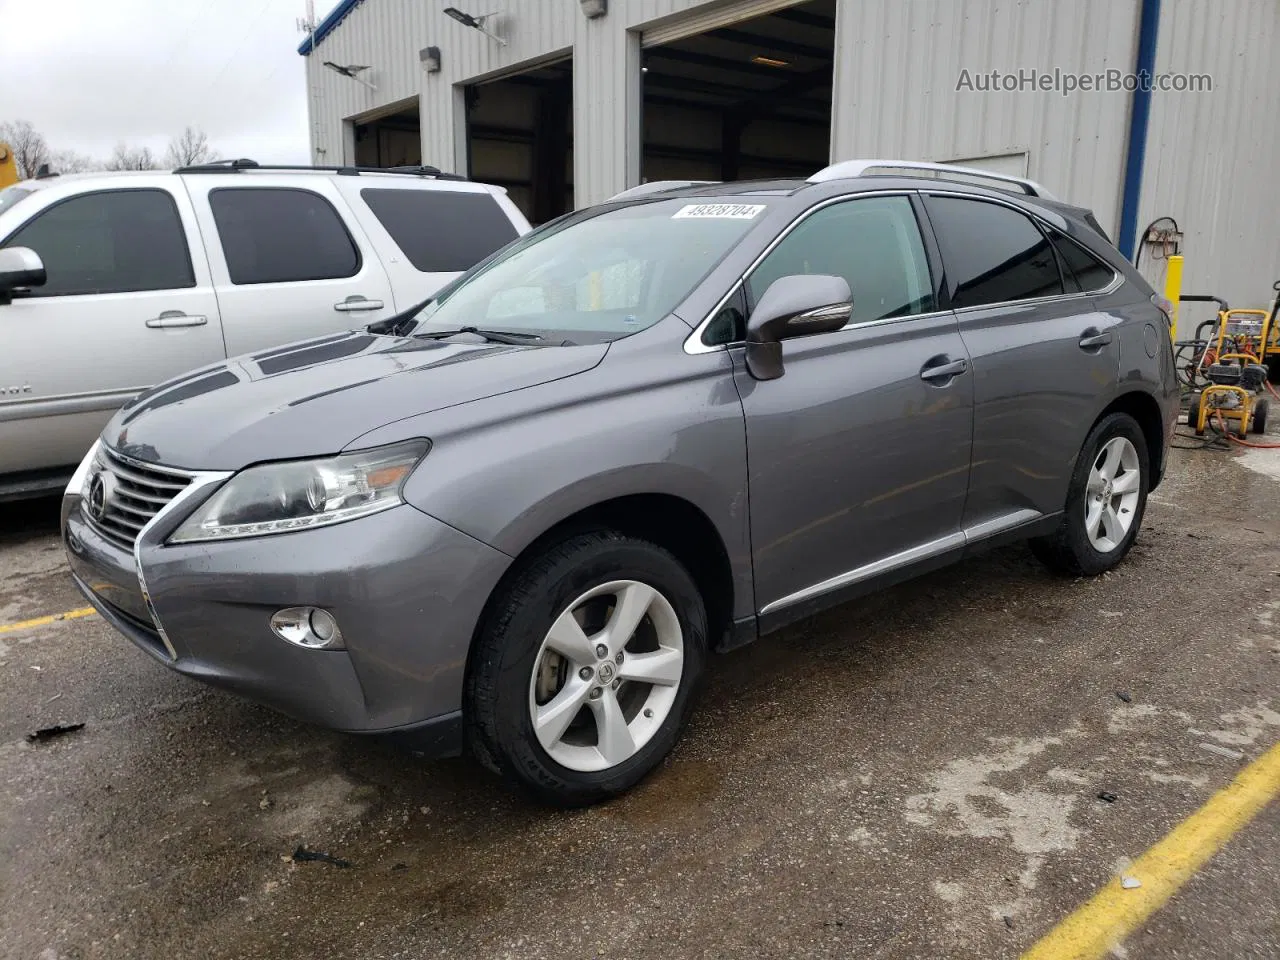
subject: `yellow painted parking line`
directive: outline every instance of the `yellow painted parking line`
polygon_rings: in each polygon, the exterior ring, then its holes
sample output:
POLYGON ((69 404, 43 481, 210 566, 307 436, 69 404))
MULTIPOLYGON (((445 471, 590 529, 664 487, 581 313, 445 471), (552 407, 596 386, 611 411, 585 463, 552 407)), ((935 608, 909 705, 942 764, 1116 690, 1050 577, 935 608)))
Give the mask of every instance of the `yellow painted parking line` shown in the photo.
POLYGON ((1244 770, 1229 784, 1138 859, 1123 876, 1137 880, 1142 885, 1125 890, 1118 876, 1025 953, 1022 960, 1095 960, 1102 957, 1163 906, 1180 887, 1280 793, 1280 743, 1276 744, 1244 770))
POLYGON ((92 607, 86 607, 59 614, 44 616, 9 624, 0 624, 0 634, 38 627, 59 621, 82 618, 94 615, 97 611, 92 607))

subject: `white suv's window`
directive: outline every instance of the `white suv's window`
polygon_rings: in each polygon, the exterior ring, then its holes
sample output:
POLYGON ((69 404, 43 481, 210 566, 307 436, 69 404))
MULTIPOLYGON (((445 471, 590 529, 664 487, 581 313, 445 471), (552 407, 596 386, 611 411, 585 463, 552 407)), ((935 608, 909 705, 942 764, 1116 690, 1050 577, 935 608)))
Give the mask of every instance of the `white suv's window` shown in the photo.
POLYGON ((421 272, 460 272, 467 269, 517 237, 517 230, 492 195, 486 192, 443 190, 415 190, 388 188, 367 188, 360 191, 361 197, 413 266, 421 272))
POLYGON ((42 211, 6 240, 3 246, 21 246, 33 249, 43 260, 47 276, 46 284, 31 289, 30 296, 40 297, 148 291, 194 287, 195 281, 184 232, 174 200, 167 191, 156 189, 125 189, 87 193, 65 199, 42 211))
POLYGON ((242 285, 344 278, 354 276, 360 269, 362 258, 340 215, 324 197, 309 190, 271 187, 215 188, 208 196, 232 284, 242 285))

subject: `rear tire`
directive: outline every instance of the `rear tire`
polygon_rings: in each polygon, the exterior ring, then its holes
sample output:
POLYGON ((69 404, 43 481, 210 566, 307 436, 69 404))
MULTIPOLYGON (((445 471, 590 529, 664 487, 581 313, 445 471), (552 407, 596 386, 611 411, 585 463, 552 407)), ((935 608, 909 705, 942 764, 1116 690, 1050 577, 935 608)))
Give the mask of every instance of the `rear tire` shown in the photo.
POLYGON ((1256 435, 1264 434, 1266 430, 1267 418, 1269 410, 1269 403, 1267 397, 1259 397, 1254 401, 1253 415, 1250 422, 1250 431, 1256 435))
POLYGON ((1201 404, 1201 394, 1198 390, 1197 392, 1192 393, 1188 413, 1188 424, 1198 436, 1203 436, 1204 432, 1203 428, 1198 426, 1198 421, 1201 404))
POLYGON ((1058 528, 1052 534, 1030 541, 1033 554, 1054 572, 1070 576, 1097 575, 1113 568, 1127 555, 1141 526, 1149 485, 1150 462, 1144 434, 1136 421, 1126 413, 1113 413, 1103 418, 1086 437, 1071 477, 1064 513, 1058 528))
POLYGON ((566 808, 592 804, 623 793, 651 772, 672 749, 693 705, 705 669, 707 622, 704 602, 690 574, 669 552, 651 543, 606 531, 578 534, 552 546, 524 564, 489 605, 469 665, 464 704, 468 743, 477 759, 541 801, 566 808))

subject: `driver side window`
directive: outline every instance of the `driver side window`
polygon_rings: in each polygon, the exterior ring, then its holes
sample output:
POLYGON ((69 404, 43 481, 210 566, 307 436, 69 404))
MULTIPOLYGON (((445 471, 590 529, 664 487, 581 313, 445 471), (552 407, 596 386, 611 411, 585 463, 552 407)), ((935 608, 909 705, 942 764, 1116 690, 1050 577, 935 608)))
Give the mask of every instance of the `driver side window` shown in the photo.
MULTIPOLYGON (((749 307, 754 307, 771 283, 784 276, 803 274, 839 275, 848 281, 853 297, 851 325, 930 312, 936 309, 927 258, 911 203, 907 196, 883 196, 847 200, 819 209, 799 223, 767 256, 745 281, 749 307)), ((707 343, 726 343, 745 338, 744 323, 723 323, 719 317, 709 326, 707 343)))

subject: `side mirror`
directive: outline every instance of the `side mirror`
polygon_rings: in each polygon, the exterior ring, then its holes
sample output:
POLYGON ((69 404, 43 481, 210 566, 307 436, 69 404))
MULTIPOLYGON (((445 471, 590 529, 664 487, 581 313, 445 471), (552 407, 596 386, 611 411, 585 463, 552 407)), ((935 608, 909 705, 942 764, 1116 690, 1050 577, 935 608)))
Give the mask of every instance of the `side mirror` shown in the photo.
POLYGON ((0 248, 0 304, 10 304, 14 289, 43 285, 46 281, 46 272, 41 259, 35 251, 24 247, 0 248))
POLYGON ((749 372, 758 380, 778 379, 784 374, 781 341, 796 337, 831 332, 842 329, 850 318, 853 307, 849 284, 844 278, 827 275, 793 275, 779 278, 772 283, 761 297, 747 323, 746 340, 746 359, 749 372))

